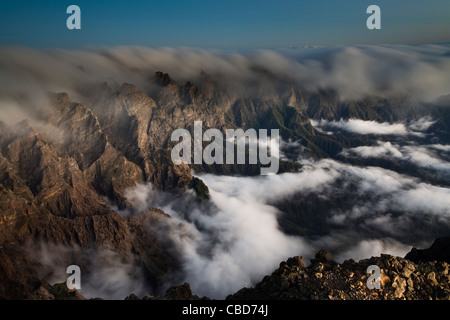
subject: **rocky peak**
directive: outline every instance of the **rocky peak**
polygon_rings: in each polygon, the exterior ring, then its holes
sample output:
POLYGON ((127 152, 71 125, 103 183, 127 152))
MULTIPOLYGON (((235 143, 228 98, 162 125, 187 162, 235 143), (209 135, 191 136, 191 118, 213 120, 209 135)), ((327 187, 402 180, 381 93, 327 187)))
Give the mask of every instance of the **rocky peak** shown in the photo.
POLYGON ((76 159, 79 166, 82 170, 89 166, 99 158, 104 151, 106 142, 106 138, 101 129, 100 124, 95 114, 86 105, 76 102, 72 102, 67 94, 63 93, 50 96, 46 114, 42 114, 42 118, 45 122, 41 129, 47 134, 51 143, 57 148, 60 153, 68 154, 76 159))
POLYGON ((133 94, 141 92, 140 91, 140 89, 136 86, 135 85, 124 82, 121 87, 120 90, 121 93, 124 94, 129 95, 133 94))
POLYGON ((154 76, 153 78, 153 82, 159 85, 164 87, 171 84, 172 85, 176 85, 176 81, 171 78, 168 73, 164 73, 160 71, 156 71, 154 76))
POLYGON ((219 93, 218 90, 220 86, 219 85, 216 81, 214 81, 212 77, 203 71, 201 71, 200 79, 201 83, 201 87, 203 95, 208 99, 212 99, 219 93))
POLYGON ((156 107, 156 102, 151 98, 143 91, 134 85, 126 83, 124 83, 120 90, 120 98, 122 98, 121 103, 126 110, 130 116, 133 116, 137 118, 145 130, 146 130, 149 121, 152 113, 152 109, 156 107))
POLYGON ((158 71, 153 78, 153 83, 157 85, 157 88, 153 88, 151 96, 154 97, 158 105, 164 109, 168 110, 172 110, 177 107, 184 105, 183 104, 180 98, 180 89, 178 85, 167 73, 163 73, 158 71))
POLYGON ((181 94, 184 103, 188 105, 196 102, 196 100, 203 94, 202 89, 188 81, 185 85, 180 88, 181 94))
POLYGON ((60 105, 64 105, 69 102, 70 102, 70 98, 68 93, 64 92, 60 92, 62 93, 58 93, 50 94, 48 98, 49 102, 49 105, 53 106, 60 105))

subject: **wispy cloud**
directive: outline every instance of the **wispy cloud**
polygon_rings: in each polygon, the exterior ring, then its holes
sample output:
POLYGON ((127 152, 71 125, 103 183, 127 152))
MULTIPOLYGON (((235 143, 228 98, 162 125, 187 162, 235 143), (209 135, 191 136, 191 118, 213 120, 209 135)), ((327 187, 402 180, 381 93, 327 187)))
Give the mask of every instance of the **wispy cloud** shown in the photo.
MULTIPOLYGON (((339 262, 349 258, 358 259, 386 253, 403 256, 409 251, 412 245, 419 246, 430 241, 450 224, 450 189, 420 182, 415 178, 378 167, 357 167, 329 159, 318 161, 304 160, 302 172, 260 177, 216 176, 208 174, 199 176, 210 188, 212 202, 200 204, 195 201, 190 191, 180 195, 174 196, 156 190, 149 184, 140 185, 128 192, 128 200, 139 210, 157 206, 172 216, 159 236, 171 241, 182 258, 184 273, 181 281, 189 281, 194 291, 201 295, 220 298, 242 287, 251 285, 273 270, 281 260, 294 255, 301 255, 308 259, 320 248, 325 248, 335 253, 339 262), (289 236, 283 233, 277 221, 286 213, 280 212, 279 205, 297 199, 292 205, 302 205, 302 198, 306 201, 310 194, 321 198, 322 205, 317 213, 320 217, 318 229, 331 227, 329 232, 310 235, 289 236), (344 194, 354 200, 335 207, 339 194, 344 194), (415 237, 410 230, 420 230, 415 237)), ((308 210, 317 210, 307 204, 308 210)))
POLYGON ((40 263, 42 267, 38 272, 38 276, 47 280, 50 284, 65 283, 69 276, 66 272, 68 266, 74 264, 79 266, 81 271, 80 279, 81 285, 80 294, 87 298, 92 298, 99 297, 105 299, 123 299, 131 293, 142 295, 149 293, 151 289, 144 281, 144 274, 132 256, 127 259, 112 248, 108 246, 96 248, 82 248, 76 245, 67 246, 41 242, 37 244, 32 244, 25 249, 29 256, 40 263))
POLYGON ((169 230, 160 236, 170 239, 176 246, 180 253, 184 266, 184 281, 188 281, 195 292, 201 295, 222 298, 244 286, 249 286, 274 269, 283 260, 294 255, 312 256, 313 249, 300 237, 288 236, 281 231, 278 224, 277 217, 281 212, 268 202, 291 196, 296 192, 308 192, 317 191, 336 177, 333 173, 318 169, 310 169, 300 174, 288 173, 264 177, 239 177, 204 175, 199 176, 209 187, 211 195, 211 206, 198 204, 193 199, 193 195, 189 192, 175 198, 169 194, 155 190, 151 184, 140 185, 128 192, 128 199, 133 206, 139 210, 152 207, 159 207, 173 218, 167 221, 169 230))
POLYGON ((382 158, 387 157, 402 158, 403 156, 399 149, 399 145, 394 145, 390 142, 386 142, 378 141, 376 146, 361 146, 344 150, 340 153, 346 156, 357 155, 365 158, 374 157, 378 157, 382 158))
POLYGON ((400 123, 381 123, 374 121, 366 121, 358 119, 341 120, 337 121, 336 120, 330 121, 323 119, 319 121, 312 121, 313 126, 318 127, 330 127, 334 129, 340 129, 346 131, 365 135, 369 134, 386 135, 406 135, 408 132, 405 125, 400 123))
MULTIPOLYGON (((338 120, 328 120, 324 119, 318 120, 311 120, 312 125, 323 132, 326 130, 336 130, 336 129, 362 135, 395 135, 404 136, 410 134, 418 136, 422 136, 422 132, 430 128, 434 123, 436 122, 428 117, 424 117, 409 124, 401 123, 395 123, 371 121, 358 119, 338 120)), ((334 131, 328 131, 327 134, 332 134, 334 131)))
POLYGON ((406 145, 393 144, 390 142, 386 142, 378 141, 376 146, 361 146, 353 148, 345 149, 341 152, 341 155, 348 157, 379 158, 392 159, 405 162, 418 167, 435 171, 450 177, 450 163, 440 157, 437 151, 447 151, 447 146, 441 145, 427 145, 419 146, 414 144, 406 145))
MULTIPOLYGON (((262 69, 274 81, 289 79, 295 84, 313 92, 319 89, 334 89, 343 100, 375 95, 384 96, 392 94, 410 94, 420 99, 431 100, 449 93, 450 81, 450 58, 447 54, 449 46, 365 46, 286 50, 261 50, 243 53, 183 48, 164 48, 124 47, 66 50, 41 50, 17 47, 13 48, 8 47, 0 48, 0 107, 4 109, 16 103, 29 114, 30 108, 39 108, 47 92, 67 92, 76 99, 82 98, 82 88, 102 82, 107 82, 113 86, 126 82, 135 84, 144 90, 149 89, 149 79, 155 71, 167 72, 178 81, 196 81, 202 71, 223 82, 236 84, 243 92, 251 93, 248 84, 260 80, 262 69)), ((404 129, 400 126, 383 126, 378 129, 397 132, 404 129)))

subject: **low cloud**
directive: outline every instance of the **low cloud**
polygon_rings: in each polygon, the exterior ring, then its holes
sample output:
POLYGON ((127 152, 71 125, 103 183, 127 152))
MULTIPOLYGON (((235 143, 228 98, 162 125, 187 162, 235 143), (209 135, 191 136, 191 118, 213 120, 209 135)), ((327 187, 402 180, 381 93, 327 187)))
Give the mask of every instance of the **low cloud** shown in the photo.
POLYGON ((244 286, 250 286, 275 269, 281 261, 295 255, 312 256, 315 250, 300 237, 288 236, 280 230, 277 219, 280 212, 268 202, 279 200, 291 196, 296 192, 308 192, 317 191, 336 177, 334 173, 319 169, 315 170, 310 169, 300 174, 288 173, 270 176, 248 177, 239 177, 204 175, 199 176, 208 185, 211 196, 211 204, 199 204, 195 202, 194 195, 190 192, 174 197, 166 193, 155 190, 151 184, 141 184, 127 193, 128 200, 138 210, 154 207, 159 207, 173 218, 167 221, 169 230, 160 235, 175 244, 183 262, 184 277, 182 281, 188 281, 196 294, 217 298, 223 298, 227 295, 238 290, 244 286))
POLYGON ((403 256, 414 246, 419 247, 429 245, 436 235, 442 234, 450 223, 450 189, 420 182, 415 178, 378 167, 357 167, 329 159, 319 161, 303 160, 303 171, 261 177, 217 176, 208 174, 198 175, 210 188, 211 202, 200 204, 194 200, 194 195, 191 191, 175 196, 156 190, 149 184, 142 184, 129 191, 128 200, 139 210, 158 206, 171 216, 159 237, 170 240, 174 244, 183 264, 183 276, 181 281, 188 281, 197 294, 220 299, 245 286, 250 286, 275 269, 279 262, 291 256, 302 255, 308 262, 320 248, 324 248, 334 253, 336 260, 341 261, 351 258, 356 260, 378 255, 382 253, 403 256), (319 210, 315 213, 321 216, 318 221, 327 232, 307 235, 289 236, 280 229, 279 220, 285 213, 278 209, 281 202, 302 205, 302 199, 307 199, 309 195, 318 196, 327 208, 325 212, 314 205, 307 210, 319 210), (344 205, 338 203, 339 193, 353 198, 344 205))
POLYGON ((437 122, 429 116, 425 116, 409 124, 409 126, 408 126, 410 130, 418 132, 422 132, 427 130, 433 125, 437 122))
POLYGON ((142 295, 149 293, 150 289, 145 285, 144 276, 141 270, 137 265, 132 258, 126 260, 115 251, 108 247, 84 249, 76 245, 70 246, 66 246, 46 243, 32 244, 26 249, 29 256, 39 262, 42 266, 39 272, 38 276, 47 280, 50 284, 65 283, 70 275, 66 273, 68 265, 79 265, 81 273, 80 277, 81 285, 80 294, 87 298, 92 298, 99 297, 105 299, 123 299, 131 293, 142 295))
POLYGON ((345 149, 340 154, 346 157, 378 158, 391 159, 404 162, 415 166, 433 171, 445 176, 450 177, 450 164, 447 160, 440 158, 438 152, 442 151, 446 152, 447 146, 441 145, 425 145, 421 146, 410 144, 412 145, 405 145, 393 144, 390 142, 377 141, 377 146, 361 146, 353 148, 345 149))
POLYGON ((416 165, 424 168, 428 168, 446 173, 450 176, 450 163, 440 159, 435 152, 426 147, 410 146, 404 146, 402 149, 405 158, 410 162, 416 165))
POLYGON ((450 152, 450 145, 434 144, 433 145, 429 145, 429 148, 431 148, 439 151, 450 152))
MULTIPOLYGON (((323 132, 327 132, 324 130, 341 130, 362 135, 396 135, 403 136, 411 134, 418 136, 422 136, 421 132, 426 130, 436 122, 426 117, 407 125, 403 123, 393 123, 362 120, 361 119, 335 120, 330 121, 325 119, 317 120, 310 120, 313 126, 323 132)), ((327 134, 332 134, 334 131, 328 131, 327 134)))
POLYGON ((382 254, 386 254, 386 252, 394 256, 398 256, 403 257, 411 250, 411 247, 403 244, 395 240, 388 238, 384 239, 373 239, 363 240, 336 256, 335 258, 338 262, 342 262, 348 259, 352 259, 356 261, 374 256, 379 256, 382 254))
POLYGON ((390 142, 386 142, 378 141, 376 146, 361 146, 353 148, 343 150, 341 154, 348 156, 358 156, 366 158, 373 157, 380 157, 382 158, 387 157, 402 158, 403 156, 399 149, 399 145, 394 145, 390 142))
POLYGON ((450 189, 424 183, 420 183, 413 188, 408 190, 402 190, 393 198, 394 202, 393 205, 398 207, 399 210, 405 210, 413 214, 422 214, 426 213, 435 215, 438 219, 447 224, 450 223, 450 189))
MULTIPOLYGON (((342 192, 354 195, 353 203, 344 209, 332 210, 329 216, 330 222, 342 227, 353 237, 366 240, 368 238, 391 238, 404 244, 423 245, 423 241, 429 241, 438 234, 448 234, 448 225, 450 225, 450 189, 421 182, 415 178, 377 167, 357 167, 331 161, 327 164, 342 174, 347 181, 347 185, 342 192), (360 230, 356 235, 354 230, 360 230)), ((330 186, 330 189, 324 191, 325 195, 336 190, 336 186, 330 186)))

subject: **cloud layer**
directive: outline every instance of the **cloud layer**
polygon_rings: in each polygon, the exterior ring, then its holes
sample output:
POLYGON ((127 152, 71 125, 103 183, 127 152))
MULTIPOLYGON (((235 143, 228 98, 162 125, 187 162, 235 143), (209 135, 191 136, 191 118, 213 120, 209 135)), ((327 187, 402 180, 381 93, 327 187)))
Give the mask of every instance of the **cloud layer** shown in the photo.
MULTIPOLYGON (((407 167, 415 167, 429 171, 435 176, 439 175, 447 180, 450 176, 450 159, 448 153, 450 149, 449 145, 436 143, 426 144, 430 141, 440 141, 433 133, 428 131, 436 121, 429 117, 425 117, 407 124, 403 123, 380 123, 373 121, 365 121, 357 119, 334 121, 320 120, 322 121, 312 121, 313 125, 320 130, 341 130, 361 135, 374 135, 365 142, 369 145, 362 145, 355 147, 345 149, 339 154, 347 158, 360 159, 376 158, 389 160, 401 163, 407 167), (389 136, 389 141, 384 141, 384 136, 389 136)), ((327 134, 334 134, 334 131, 328 131, 327 134)))
POLYGON ((284 174, 265 177, 234 177, 205 175, 201 176, 210 189, 212 205, 208 206, 197 204, 190 193, 175 198, 171 195, 155 190, 150 184, 138 186, 128 192, 128 199, 137 210, 153 207, 159 207, 171 216, 167 231, 162 236, 167 237, 174 243, 182 258, 184 265, 184 281, 188 281, 196 294, 217 298, 223 298, 227 295, 238 290, 244 286, 250 286, 277 267, 280 261, 294 255, 303 255, 308 258, 314 253, 302 238, 285 235, 279 228, 277 218, 279 211, 267 201, 281 199, 292 194, 296 191, 310 189, 319 189, 334 176, 321 170, 308 171, 301 175, 295 174, 284 174))
POLYGON ((195 82, 202 70, 219 80, 242 84, 246 84, 261 79, 261 71, 269 75, 275 80, 288 79, 312 91, 323 88, 336 90, 343 99, 362 97, 368 95, 409 94, 421 99, 433 99, 449 93, 450 81, 450 64, 449 47, 445 45, 425 45, 421 46, 365 46, 286 50, 262 50, 247 52, 230 52, 185 48, 161 48, 155 49, 139 47, 91 48, 72 50, 62 50, 58 49, 40 50, 16 47, 0 47, 0 106, 3 112, 19 117, 18 112, 25 107, 37 108, 47 92, 67 92, 76 98, 80 96, 80 91, 83 87, 105 81, 112 85, 119 85, 124 82, 133 83, 145 90, 149 87, 149 80, 157 70, 167 72, 175 79, 181 82, 189 80, 195 82))
POLYGON ((150 184, 140 185, 128 192, 127 197, 137 211, 158 206, 172 217, 160 236, 171 241, 182 258, 184 274, 181 281, 188 281, 197 294, 220 299, 244 286, 250 286, 275 269, 279 262, 291 256, 300 255, 308 261, 321 247, 332 251, 338 261, 366 258, 384 253, 403 256, 414 246, 429 245, 436 235, 445 231, 450 224, 450 189, 421 182, 415 178, 377 167, 359 167, 328 159, 317 161, 303 160, 303 170, 296 173, 285 173, 272 176, 247 177, 203 175, 198 176, 209 186, 211 194, 211 204, 198 204, 190 192, 175 197, 156 190, 150 184), (327 231, 322 233, 288 236, 280 229, 279 220, 284 214, 279 208, 280 203, 292 203, 302 213, 304 201, 311 215, 317 209, 318 223, 327 231), (327 209, 308 207, 307 197, 318 196, 327 209), (337 205, 341 193, 352 199, 343 205, 337 205))
MULTIPOLYGON (((418 136, 422 136, 422 132, 430 128, 435 122, 427 116, 409 124, 401 123, 393 123, 385 122, 381 123, 376 121, 370 121, 358 119, 338 120, 328 120, 324 119, 318 120, 311 120, 311 124, 317 129, 323 132, 327 129, 335 130, 337 129, 362 135, 399 135, 403 136, 411 134, 418 136)), ((328 135, 333 132, 328 131, 328 135)))
POLYGON ((92 249, 82 249, 78 246, 65 246, 42 243, 37 244, 32 244, 25 249, 28 255, 43 265, 38 276, 47 280, 50 284, 65 283, 69 276, 66 272, 68 266, 74 264, 79 266, 81 271, 80 277, 81 283, 81 289, 78 291, 86 298, 123 299, 132 293, 142 296, 150 292, 150 288, 145 284, 144 275, 133 259, 127 261, 111 248, 107 247, 92 249))

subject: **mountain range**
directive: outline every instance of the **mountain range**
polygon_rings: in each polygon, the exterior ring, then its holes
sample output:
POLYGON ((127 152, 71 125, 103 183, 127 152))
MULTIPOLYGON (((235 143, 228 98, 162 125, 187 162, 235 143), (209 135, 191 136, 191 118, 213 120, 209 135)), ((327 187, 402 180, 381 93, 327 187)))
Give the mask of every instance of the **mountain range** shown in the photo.
MULTIPOLYGON (((407 95, 384 96, 344 99, 333 88, 312 91, 263 70, 258 70, 260 77, 247 83, 244 89, 228 78, 226 82, 202 72, 196 81, 180 83, 168 74, 160 71, 148 76, 148 85, 143 89, 128 82, 118 86, 104 82, 80 88, 76 99, 64 92, 48 93, 45 103, 31 112, 29 118, 16 123, 0 121, 0 299, 33 299, 53 290, 48 282, 61 283, 66 278, 65 269, 70 263, 80 265, 84 279, 96 279, 96 267, 116 264, 128 277, 141 280, 144 287, 140 292, 150 291, 153 296, 163 295, 170 286, 183 282, 186 266, 174 240, 163 236, 173 216, 160 207, 141 208, 131 199, 129 190, 141 184, 150 184, 157 190, 174 198, 188 194, 190 201, 200 207, 210 205, 210 187, 202 175, 255 177, 259 172, 258 165, 174 165, 169 156, 174 144, 169 138, 175 129, 184 128, 192 132, 194 121, 201 120, 206 128, 279 129, 283 142, 279 174, 297 173, 307 169, 309 162, 327 159, 357 167, 380 168, 408 176, 417 181, 445 188, 450 187, 448 176, 434 171, 433 167, 422 168, 404 158, 352 157, 344 152, 360 152, 359 147, 406 138, 393 135, 359 134, 336 128, 334 121, 346 122, 357 119, 369 124, 401 123, 413 133, 407 136, 416 144, 447 146, 450 142, 450 102, 447 95, 432 102, 424 102, 407 95), (428 116, 430 120, 427 127, 416 129, 428 116)), ((235 293, 230 298, 290 298, 364 298, 350 282, 333 294, 317 289, 334 280, 330 270, 355 274, 364 282, 364 268, 369 262, 378 263, 375 258, 355 264, 317 260, 308 268, 297 258, 287 261, 271 276, 255 286, 235 293), (278 287, 289 288, 291 283, 301 282, 303 288, 311 288, 310 292, 279 291, 278 287)), ((273 200, 270 204, 283 213, 276 217, 281 230, 287 235, 307 237, 313 240, 328 234, 335 225, 330 222, 335 211, 345 212, 351 204, 367 201, 367 197, 358 193, 358 181, 339 179, 333 182, 334 190, 349 190, 323 199, 318 193, 300 194, 273 200)), ((419 299, 430 296, 436 298, 449 297, 447 266, 437 261, 433 266, 443 291, 434 295, 423 285, 412 294, 394 292, 395 298, 419 299)), ((448 224, 438 224, 426 231, 418 231, 417 238, 410 235, 400 238, 411 247, 431 242, 435 238, 448 236, 448 224)), ((383 255, 379 263, 400 265, 399 274, 412 263, 383 255)), ((106 299, 116 287, 98 290, 106 299)), ((409 210, 400 208, 389 211, 395 216, 409 210)), ((389 274, 390 281, 402 283, 408 279, 395 281, 395 275, 389 274)), ((447 151, 441 152, 442 159, 448 159, 447 151)), ((131 286, 123 288, 131 293, 136 289, 131 286)))

